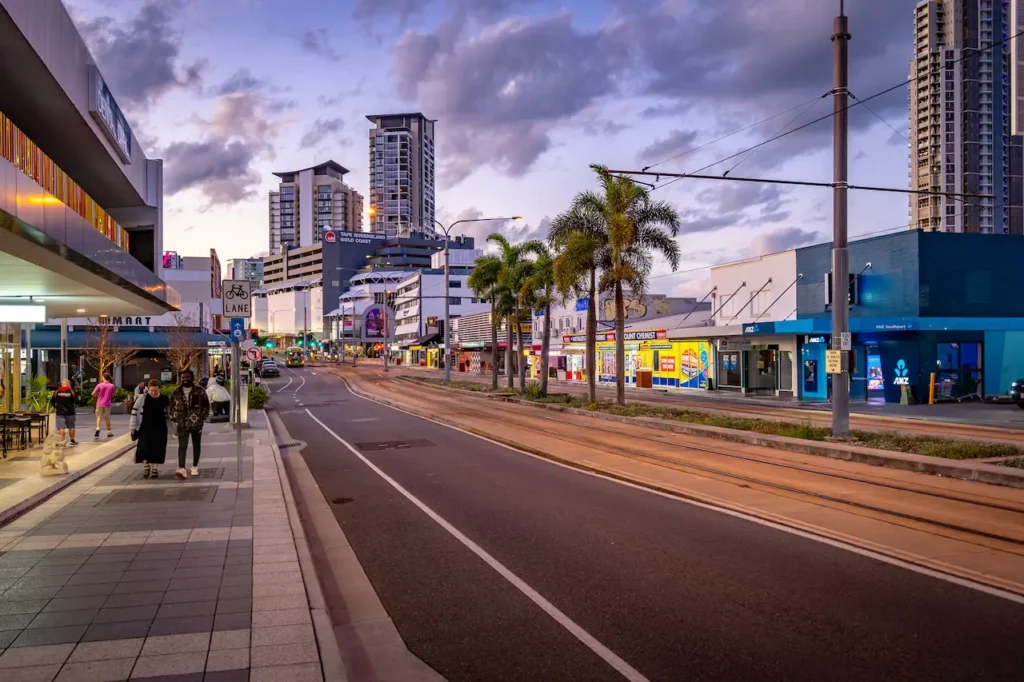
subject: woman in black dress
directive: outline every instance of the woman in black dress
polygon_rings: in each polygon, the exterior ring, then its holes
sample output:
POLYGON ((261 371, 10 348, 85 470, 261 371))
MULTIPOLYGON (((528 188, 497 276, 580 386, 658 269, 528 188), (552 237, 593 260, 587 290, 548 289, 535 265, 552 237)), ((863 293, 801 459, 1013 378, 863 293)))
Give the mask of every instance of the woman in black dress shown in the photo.
POLYGON ((133 440, 137 440, 135 462, 143 464, 143 477, 148 478, 159 478, 158 465, 165 463, 168 436, 169 398, 160 394, 160 381, 153 379, 149 383, 147 392, 137 398, 132 409, 130 427, 133 440))

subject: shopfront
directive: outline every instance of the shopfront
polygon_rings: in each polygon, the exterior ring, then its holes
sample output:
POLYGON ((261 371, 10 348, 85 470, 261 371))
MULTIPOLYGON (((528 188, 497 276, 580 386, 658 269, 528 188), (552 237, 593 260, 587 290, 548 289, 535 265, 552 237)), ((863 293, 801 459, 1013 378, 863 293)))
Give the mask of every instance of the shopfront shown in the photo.
POLYGON ((640 367, 652 369, 652 388, 677 388, 707 390, 710 376, 711 348, 709 341, 679 341, 659 340, 640 344, 640 367))
POLYGON ((828 379, 825 373, 825 361, 828 345, 829 335, 804 335, 800 348, 799 387, 799 396, 803 399, 812 401, 816 400, 825 401, 829 395, 828 379))

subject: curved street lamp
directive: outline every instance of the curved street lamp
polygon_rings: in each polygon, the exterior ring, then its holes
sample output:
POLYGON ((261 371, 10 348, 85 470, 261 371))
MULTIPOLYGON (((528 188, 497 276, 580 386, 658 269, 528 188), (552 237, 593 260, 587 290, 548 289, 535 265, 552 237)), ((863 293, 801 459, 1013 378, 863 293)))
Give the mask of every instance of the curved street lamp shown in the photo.
MULTIPOLYGON (((494 221, 515 221, 522 220, 521 216, 468 219, 455 221, 446 227, 439 220, 433 220, 441 229, 445 236, 444 257, 444 354, 445 382, 450 384, 451 378, 450 368, 451 364, 449 342, 450 330, 449 307, 450 300, 449 293, 449 246, 450 232, 456 225, 470 223, 494 221)), ((496 349, 492 349, 493 354, 496 349)))

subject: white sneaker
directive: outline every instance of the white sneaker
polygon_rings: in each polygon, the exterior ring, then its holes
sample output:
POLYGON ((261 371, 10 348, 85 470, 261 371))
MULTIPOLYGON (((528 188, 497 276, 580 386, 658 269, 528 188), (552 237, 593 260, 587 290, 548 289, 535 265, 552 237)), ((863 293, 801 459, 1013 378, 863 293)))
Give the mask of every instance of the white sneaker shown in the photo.
POLYGON ((197 466, 193 466, 190 471, 190 475, 193 477, 199 477, 199 469, 197 466))
POLYGON ((187 473, 186 469, 182 468, 178 468, 175 473, 175 476, 180 479, 186 479, 187 477, 187 473))

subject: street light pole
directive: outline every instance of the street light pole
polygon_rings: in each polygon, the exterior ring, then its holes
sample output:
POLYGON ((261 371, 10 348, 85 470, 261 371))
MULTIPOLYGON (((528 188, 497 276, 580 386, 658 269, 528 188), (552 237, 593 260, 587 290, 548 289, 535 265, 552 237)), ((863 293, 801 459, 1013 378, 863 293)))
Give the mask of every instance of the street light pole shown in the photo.
MULTIPOLYGON (((843 0, 840 0, 840 11, 834 22, 834 33, 831 38, 834 49, 834 87, 833 92, 834 118, 834 231, 832 261, 832 350, 849 331, 849 296, 848 207, 847 203, 848 183, 848 44, 851 37, 848 28, 848 19, 844 13, 843 0)), ((850 430, 849 399, 850 379, 849 366, 844 362, 839 374, 833 374, 832 438, 848 438, 850 430)), ((845 361, 849 350, 840 349, 845 361)))
MULTIPOLYGON (((475 222, 521 220, 521 216, 515 216, 508 218, 490 218, 468 219, 456 221, 446 227, 435 219, 435 223, 440 227, 445 236, 444 253, 444 331, 443 335, 444 351, 445 382, 449 384, 451 380, 450 321, 450 301, 449 290, 450 286, 449 249, 450 232, 458 224, 475 222)), ((493 354, 496 349, 492 349, 493 354)))

